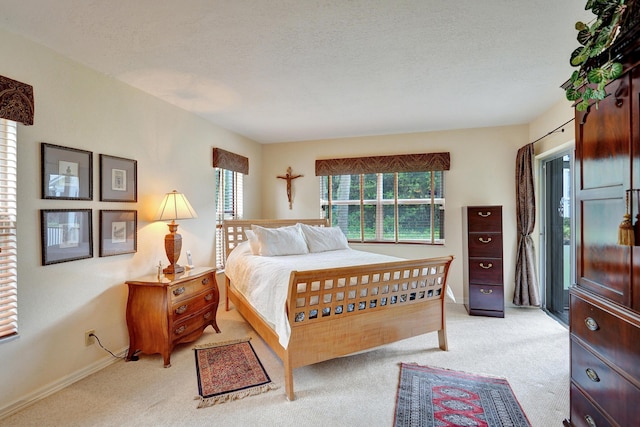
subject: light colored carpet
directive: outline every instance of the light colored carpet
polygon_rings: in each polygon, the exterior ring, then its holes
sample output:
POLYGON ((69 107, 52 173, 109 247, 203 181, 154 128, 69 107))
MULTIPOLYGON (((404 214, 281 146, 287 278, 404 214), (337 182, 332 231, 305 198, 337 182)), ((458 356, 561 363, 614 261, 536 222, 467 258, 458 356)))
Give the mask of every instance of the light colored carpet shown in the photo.
POLYGON ((507 308, 505 319, 468 316, 463 306, 450 304, 447 308, 449 352, 437 349, 437 333, 424 335, 360 354, 301 368, 294 370, 294 383, 297 401, 287 402, 284 392, 282 364, 235 311, 225 312, 221 306, 217 321, 223 333, 217 335, 210 327, 197 342, 178 346, 171 356, 172 368, 164 369, 160 355, 142 355, 137 363, 120 361, 1 421, 0 426, 162 426, 226 425, 241 426, 299 426, 322 425, 347 426, 392 426, 396 393, 399 377, 399 362, 410 362, 477 373, 506 377, 529 419, 534 427, 559 426, 569 414, 569 335, 567 329, 538 309, 507 308), (253 336, 252 344, 270 376, 281 388, 260 395, 197 410, 197 384, 193 345, 253 336))

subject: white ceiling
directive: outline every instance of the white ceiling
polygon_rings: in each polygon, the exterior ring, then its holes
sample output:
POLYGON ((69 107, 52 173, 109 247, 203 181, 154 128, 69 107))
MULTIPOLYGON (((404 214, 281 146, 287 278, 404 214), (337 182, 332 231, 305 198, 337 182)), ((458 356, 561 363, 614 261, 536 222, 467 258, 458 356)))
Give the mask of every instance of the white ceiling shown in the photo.
POLYGON ((572 72, 567 59, 577 44, 574 23, 579 19, 589 19, 583 1, 570 0, 138 0, 0 0, 0 27, 24 36, 88 66, 199 115, 216 124, 263 143, 494 126, 528 123, 565 96, 559 87, 572 72))

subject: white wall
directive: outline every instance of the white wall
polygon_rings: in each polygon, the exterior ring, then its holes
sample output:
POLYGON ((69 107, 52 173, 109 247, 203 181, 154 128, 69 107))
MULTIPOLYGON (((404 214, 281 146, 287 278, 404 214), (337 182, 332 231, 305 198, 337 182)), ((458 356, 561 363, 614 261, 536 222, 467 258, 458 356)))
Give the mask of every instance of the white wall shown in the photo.
POLYGON ((442 246, 410 245, 354 245, 366 250, 408 258, 431 257, 451 254, 456 257, 451 269, 449 282, 459 304, 463 302, 462 264, 463 260, 461 215, 463 206, 474 205, 503 205, 505 302, 509 305, 512 301, 514 287, 516 238, 515 199, 515 162, 517 150, 528 142, 528 125, 517 126, 354 138, 275 144, 263 146, 263 214, 269 218, 291 218, 320 217, 319 178, 315 176, 315 159, 449 151, 451 156, 451 169, 446 174, 446 208, 445 231, 446 244, 442 246), (286 193, 286 182, 275 177, 285 173, 288 166, 292 167, 293 173, 305 175, 292 182, 293 209, 289 211, 286 193))
POLYGON ((183 237, 183 251, 190 248, 196 265, 214 265, 215 255, 214 232, 214 171, 212 167, 212 147, 216 146, 250 157, 250 173, 246 180, 247 216, 260 216, 261 145, 208 123, 204 120, 62 57, 51 51, 6 32, 0 32, 0 74, 33 85, 35 96, 35 125, 18 127, 18 244, 19 338, 0 343, 0 414, 20 407, 41 394, 63 385, 109 362, 111 357, 97 346, 84 347, 84 330, 92 328, 108 348, 119 352, 128 346, 125 313, 127 290, 125 281, 152 272, 160 259, 167 264, 163 240, 168 230, 166 224, 151 221, 164 193, 175 189, 185 193, 200 217, 180 223, 179 231, 183 237), (63 145, 93 152, 94 201, 61 201, 41 199, 40 180, 40 142, 63 145), (41 267, 39 209, 91 208, 93 213, 94 258, 41 267), (98 257, 98 221, 100 209, 138 209, 138 253, 102 258, 98 257), (99 153, 138 160, 138 203, 108 203, 99 201, 99 153))

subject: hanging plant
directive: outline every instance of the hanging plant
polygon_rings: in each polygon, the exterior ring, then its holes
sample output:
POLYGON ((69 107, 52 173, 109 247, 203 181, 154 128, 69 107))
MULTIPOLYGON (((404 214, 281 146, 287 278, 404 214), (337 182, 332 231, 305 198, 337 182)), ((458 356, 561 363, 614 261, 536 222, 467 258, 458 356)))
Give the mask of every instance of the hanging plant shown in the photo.
POLYGON ((578 32, 577 39, 581 46, 573 51, 570 58, 571 65, 579 68, 572 73, 565 93, 567 99, 572 102, 579 101, 576 105, 577 110, 585 111, 592 101, 597 105, 599 101, 605 98, 606 94, 605 88, 608 83, 622 76, 623 66, 612 57, 609 49, 613 44, 619 32, 623 15, 627 7, 625 0, 587 0, 585 10, 591 10, 595 15, 595 19, 588 24, 580 21, 576 23, 575 27, 578 32), (608 57, 599 57, 606 52, 608 57))

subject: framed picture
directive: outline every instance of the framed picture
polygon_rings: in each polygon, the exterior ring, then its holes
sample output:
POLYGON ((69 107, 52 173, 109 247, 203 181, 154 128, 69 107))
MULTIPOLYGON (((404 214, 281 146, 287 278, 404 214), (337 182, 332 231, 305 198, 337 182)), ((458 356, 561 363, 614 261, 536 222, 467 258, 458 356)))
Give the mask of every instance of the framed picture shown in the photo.
POLYGON ((100 200, 110 202, 137 202, 137 161, 108 155, 100 154, 100 200))
POLYGON ((93 200, 93 174, 92 170, 93 164, 92 152, 45 143, 41 143, 41 166, 42 188, 42 199, 93 200))
POLYGON ((103 257, 137 252, 137 210, 100 210, 100 233, 99 256, 103 257))
POLYGON ((51 210, 41 210, 42 265, 46 265, 94 257, 93 256, 92 219, 92 209, 49 209, 51 210))

